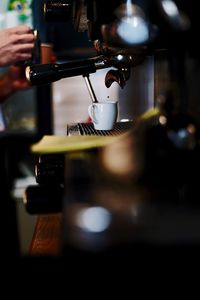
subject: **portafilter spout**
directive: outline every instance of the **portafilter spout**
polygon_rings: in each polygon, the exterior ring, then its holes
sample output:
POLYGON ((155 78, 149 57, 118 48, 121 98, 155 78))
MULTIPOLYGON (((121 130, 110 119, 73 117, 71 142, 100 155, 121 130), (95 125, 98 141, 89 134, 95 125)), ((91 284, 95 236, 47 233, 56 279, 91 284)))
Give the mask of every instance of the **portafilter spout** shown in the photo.
POLYGON ((83 75, 86 85, 92 101, 94 103, 98 103, 98 101, 93 88, 91 82, 89 78, 89 74, 87 75, 83 75))

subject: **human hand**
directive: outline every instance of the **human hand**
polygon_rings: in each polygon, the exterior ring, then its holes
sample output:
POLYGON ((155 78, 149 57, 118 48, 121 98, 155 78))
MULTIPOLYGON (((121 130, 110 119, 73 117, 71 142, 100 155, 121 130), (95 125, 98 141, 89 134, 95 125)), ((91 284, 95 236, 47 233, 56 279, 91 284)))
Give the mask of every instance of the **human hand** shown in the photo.
POLYGON ((34 35, 29 26, 23 25, 19 25, 21 26, 18 26, 6 29, 0 30, 0 66, 15 64, 17 62, 23 61, 31 59, 33 50, 35 45, 34 43, 35 41, 34 35))

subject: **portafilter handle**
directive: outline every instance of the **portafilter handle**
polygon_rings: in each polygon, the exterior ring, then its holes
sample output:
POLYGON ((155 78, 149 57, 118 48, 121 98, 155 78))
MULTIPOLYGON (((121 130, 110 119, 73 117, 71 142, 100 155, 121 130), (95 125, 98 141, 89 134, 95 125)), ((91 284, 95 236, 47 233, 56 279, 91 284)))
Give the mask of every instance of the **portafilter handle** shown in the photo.
POLYGON ((107 67, 103 60, 95 59, 88 59, 84 60, 78 60, 70 61, 65 63, 47 64, 38 64, 26 67, 26 77, 29 82, 33 85, 39 85, 46 84, 57 81, 63 78, 72 77, 86 74, 95 73, 97 69, 103 68, 107 67))

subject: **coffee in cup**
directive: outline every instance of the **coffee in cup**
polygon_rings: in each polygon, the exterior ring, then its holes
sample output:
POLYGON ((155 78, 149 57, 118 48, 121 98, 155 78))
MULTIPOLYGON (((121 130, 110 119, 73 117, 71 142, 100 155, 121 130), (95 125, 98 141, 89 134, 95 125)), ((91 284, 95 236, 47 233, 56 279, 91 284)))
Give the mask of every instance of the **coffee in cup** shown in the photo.
POLYGON ((55 57, 54 51, 53 49, 53 45, 51 44, 45 43, 41 43, 41 63, 44 64, 54 63, 55 57))

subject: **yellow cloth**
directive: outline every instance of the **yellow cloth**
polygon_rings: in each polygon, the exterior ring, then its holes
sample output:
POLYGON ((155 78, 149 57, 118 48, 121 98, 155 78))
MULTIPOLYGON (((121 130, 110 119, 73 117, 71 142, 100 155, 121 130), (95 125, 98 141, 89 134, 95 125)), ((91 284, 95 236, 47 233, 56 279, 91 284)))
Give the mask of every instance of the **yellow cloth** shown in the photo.
POLYGON ((117 136, 99 136, 95 135, 91 136, 65 136, 45 135, 39 142, 34 144, 31 146, 31 150, 33 153, 44 154, 57 153, 61 153, 77 151, 91 149, 108 145, 108 144, 113 142, 123 135, 117 136))

